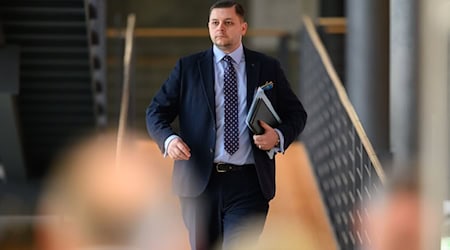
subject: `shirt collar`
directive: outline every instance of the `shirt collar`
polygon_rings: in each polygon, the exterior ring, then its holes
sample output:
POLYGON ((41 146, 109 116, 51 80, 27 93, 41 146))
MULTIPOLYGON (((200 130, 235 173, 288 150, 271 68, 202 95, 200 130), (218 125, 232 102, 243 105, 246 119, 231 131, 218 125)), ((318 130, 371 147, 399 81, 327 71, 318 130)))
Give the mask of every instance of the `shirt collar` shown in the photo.
MULTIPOLYGON (((239 47, 231 53, 229 54, 228 55, 232 57, 234 61, 238 64, 240 63, 243 56, 243 47, 242 42, 239 47)), ((213 49, 215 63, 219 63, 223 58, 226 54, 215 45, 214 44, 213 49)))

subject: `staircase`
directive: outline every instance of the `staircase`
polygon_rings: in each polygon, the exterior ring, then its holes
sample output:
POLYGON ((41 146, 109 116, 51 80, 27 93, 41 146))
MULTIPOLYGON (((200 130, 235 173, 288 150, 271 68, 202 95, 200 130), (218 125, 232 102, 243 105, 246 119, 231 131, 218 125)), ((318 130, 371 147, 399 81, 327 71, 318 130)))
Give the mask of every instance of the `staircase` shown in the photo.
MULTIPOLYGON (((5 45, 17 45, 20 51, 19 62, 19 94, 14 97, 17 111, 15 112, 27 175, 33 179, 45 176, 49 166, 56 153, 64 146, 76 139, 83 134, 106 124, 106 114, 104 48, 104 1, 96 1, 70 0, 60 1, 17 0, 0 2, 0 23, 2 27, 5 45)), ((15 167, 4 164, 6 178, 9 170, 15 167)), ((9 153, 0 151, 0 156, 9 153)))

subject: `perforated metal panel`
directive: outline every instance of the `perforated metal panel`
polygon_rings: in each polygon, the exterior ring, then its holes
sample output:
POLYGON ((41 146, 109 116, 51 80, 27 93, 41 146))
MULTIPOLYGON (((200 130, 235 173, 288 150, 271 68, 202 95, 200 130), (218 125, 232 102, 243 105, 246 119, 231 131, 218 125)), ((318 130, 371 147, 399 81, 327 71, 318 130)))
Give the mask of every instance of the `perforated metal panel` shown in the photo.
POLYGON ((301 34, 300 79, 302 100, 309 116, 308 123, 302 135, 303 140, 307 148, 321 191, 336 238, 341 249, 353 249, 368 238, 367 234, 361 231, 357 225, 361 225, 366 217, 367 211, 362 205, 371 200, 373 196, 382 185, 379 177, 374 167, 351 119, 345 108, 318 52, 306 30, 301 34))

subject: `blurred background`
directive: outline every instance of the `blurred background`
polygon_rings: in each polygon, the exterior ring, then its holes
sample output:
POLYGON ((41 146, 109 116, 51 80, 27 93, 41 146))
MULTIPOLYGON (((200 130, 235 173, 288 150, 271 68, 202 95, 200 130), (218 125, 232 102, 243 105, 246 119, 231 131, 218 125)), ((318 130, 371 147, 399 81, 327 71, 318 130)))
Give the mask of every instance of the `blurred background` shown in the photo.
MULTIPOLYGON (((295 192, 302 188, 314 190, 315 208, 321 207, 320 221, 328 226, 332 249, 355 249, 370 242, 371 237, 363 224, 367 223, 368 206, 399 176, 407 177, 414 174, 419 187, 417 194, 427 202, 421 202, 421 240, 418 244, 425 249, 437 249, 447 236, 449 187, 450 97, 450 0, 241 0, 247 11, 248 33, 244 39, 244 45, 277 58, 281 63, 292 86, 304 104, 309 116, 307 127, 298 142, 301 153, 292 155, 290 168, 311 171, 311 175, 297 174, 297 181, 311 183, 308 187, 296 186, 294 181, 288 189, 295 192), (427 218, 429 214, 437 215, 437 219, 427 218)), ((146 149, 154 147, 145 130, 145 109, 179 58, 211 47, 207 29, 208 12, 213 0, 167 0, 161 1, 127 0, 33 0, 0 1, 0 246, 14 235, 11 225, 34 225, 39 217, 37 211, 48 180, 60 166, 54 163, 63 150, 88 136, 115 130, 118 153, 123 138, 131 137, 146 149)), ((156 148, 146 156, 158 160, 157 164, 170 166, 170 162, 162 160, 156 148)), ((288 198, 300 201, 305 197, 298 193, 288 198)), ((33 231, 28 226, 20 232, 33 231)), ((304 209, 294 212, 307 215, 304 209)), ((277 182, 291 183, 283 179, 277 182)))

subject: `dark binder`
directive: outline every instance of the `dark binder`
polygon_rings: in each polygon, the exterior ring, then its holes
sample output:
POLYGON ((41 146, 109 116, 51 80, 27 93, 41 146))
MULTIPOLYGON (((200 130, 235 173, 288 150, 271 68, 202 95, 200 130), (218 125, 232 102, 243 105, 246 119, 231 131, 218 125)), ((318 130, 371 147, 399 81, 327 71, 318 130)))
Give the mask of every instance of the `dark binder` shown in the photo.
POLYGON ((258 121, 261 120, 265 122, 269 125, 274 128, 281 124, 281 121, 278 115, 272 106, 267 98, 255 98, 251 106, 247 119, 247 124, 251 131, 256 134, 264 134, 264 129, 260 125, 258 121))

